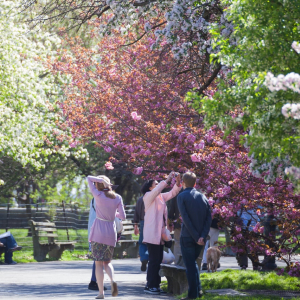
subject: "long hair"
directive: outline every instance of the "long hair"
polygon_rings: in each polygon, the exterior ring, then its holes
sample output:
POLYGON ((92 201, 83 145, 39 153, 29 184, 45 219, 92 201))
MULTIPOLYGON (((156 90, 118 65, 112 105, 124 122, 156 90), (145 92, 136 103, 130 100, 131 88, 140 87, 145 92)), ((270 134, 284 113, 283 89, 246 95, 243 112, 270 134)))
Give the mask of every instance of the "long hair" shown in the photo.
MULTIPOLYGON (((95 184, 96 188, 100 191, 103 191, 106 197, 113 199, 115 199, 117 197, 116 194, 111 188, 111 186, 105 186, 104 183, 95 182, 95 184), (102 190, 107 188, 111 189, 109 191, 104 191, 102 190)), ((96 177, 101 178, 108 182, 110 182, 110 179, 107 177, 103 175, 101 175, 96 177)))

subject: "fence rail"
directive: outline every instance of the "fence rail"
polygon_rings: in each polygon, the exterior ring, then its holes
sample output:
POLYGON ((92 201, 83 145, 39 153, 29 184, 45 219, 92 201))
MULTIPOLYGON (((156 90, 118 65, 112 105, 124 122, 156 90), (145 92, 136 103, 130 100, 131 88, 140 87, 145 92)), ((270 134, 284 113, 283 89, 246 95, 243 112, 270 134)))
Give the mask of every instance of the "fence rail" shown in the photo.
MULTIPOLYGON (((26 206, 13 207, 9 204, 0 204, 0 233, 7 231, 11 231, 18 243, 22 246, 24 250, 32 250, 33 246, 30 228, 27 222, 31 219, 37 222, 43 222, 47 220, 55 223, 58 230, 58 241, 77 241, 75 249, 88 251, 88 234, 87 230, 88 226, 89 211, 89 207, 81 207, 69 205, 47 204, 30 204, 30 207, 26 206)), ((127 205, 125 208, 127 219, 133 220, 135 205, 127 205)))

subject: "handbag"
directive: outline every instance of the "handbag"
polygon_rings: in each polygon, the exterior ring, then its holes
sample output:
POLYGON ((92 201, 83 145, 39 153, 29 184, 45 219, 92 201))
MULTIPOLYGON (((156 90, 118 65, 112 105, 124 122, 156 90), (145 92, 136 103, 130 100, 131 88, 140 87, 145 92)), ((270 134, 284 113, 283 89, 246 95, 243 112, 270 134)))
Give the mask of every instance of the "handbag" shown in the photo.
POLYGON ((165 225, 162 229, 161 234, 161 239, 165 242, 165 246, 168 248, 171 248, 172 244, 172 237, 169 230, 167 229, 166 224, 165 216, 163 214, 163 218, 164 224, 165 225))
POLYGON ((167 227, 163 227, 161 233, 161 237, 163 241, 168 242, 168 241, 172 241, 172 237, 169 230, 168 231, 167 227))
POLYGON ((123 230, 123 226, 122 222, 119 218, 115 217, 114 223, 115 221, 116 229, 117 233, 118 233, 120 234, 123 230))
POLYGON ((167 253, 165 250, 163 253, 163 258, 162 263, 165 264, 171 264, 175 261, 175 257, 171 250, 169 248, 167 253))

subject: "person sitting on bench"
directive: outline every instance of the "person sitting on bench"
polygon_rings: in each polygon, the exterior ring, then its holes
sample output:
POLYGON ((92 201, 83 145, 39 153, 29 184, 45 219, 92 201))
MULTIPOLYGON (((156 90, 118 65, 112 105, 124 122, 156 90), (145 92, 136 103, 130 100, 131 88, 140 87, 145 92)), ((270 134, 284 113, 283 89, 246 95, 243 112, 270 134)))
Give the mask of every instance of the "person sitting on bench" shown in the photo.
POLYGON ((13 236, 10 232, 6 232, 8 233, 1 235, 5 237, 0 237, 0 247, 5 247, 5 264, 12 265, 18 264, 11 258, 13 257, 13 253, 14 251, 18 251, 22 249, 22 247, 18 245, 13 236))

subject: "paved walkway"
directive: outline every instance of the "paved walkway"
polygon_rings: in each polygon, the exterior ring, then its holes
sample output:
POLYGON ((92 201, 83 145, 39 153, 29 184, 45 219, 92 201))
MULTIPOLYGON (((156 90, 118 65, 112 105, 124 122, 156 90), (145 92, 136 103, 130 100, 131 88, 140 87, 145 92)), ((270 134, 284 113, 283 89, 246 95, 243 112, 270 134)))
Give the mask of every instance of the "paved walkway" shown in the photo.
MULTIPOLYGON (((66 262, 56 261, 52 262, 32 263, 12 265, 0 265, 0 300, 8 299, 12 300, 19 299, 31 299, 31 300, 51 298, 51 299, 94 299, 98 291, 91 291, 86 288, 90 280, 92 267, 92 261, 78 261, 66 262)), ((113 264, 115 268, 115 278, 118 283, 120 293, 119 296, 114 298, 120 300, 132 300, 151 299, 155 300, 162 299, 168 300, 175 299, 171 296, 156 296, 144 294, 143 291, 146 281, 146 274, 140 271, 140 261, 137 259, 123 259, 121 260, 114 260, 113 264)), ((221 257, 221 269, 238 269, 235 258, 231 257, 221 257)), ((111 300, 109 278, 105 274, 105 284, 108 288, 105 298, 111 300)), ((251 267, 251 261, 249 267, 251 267)))

